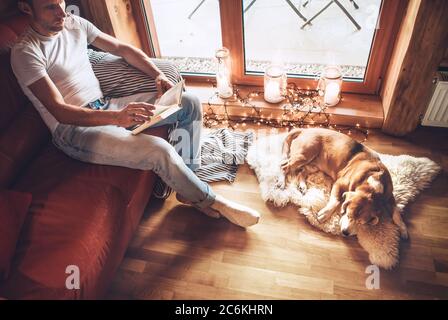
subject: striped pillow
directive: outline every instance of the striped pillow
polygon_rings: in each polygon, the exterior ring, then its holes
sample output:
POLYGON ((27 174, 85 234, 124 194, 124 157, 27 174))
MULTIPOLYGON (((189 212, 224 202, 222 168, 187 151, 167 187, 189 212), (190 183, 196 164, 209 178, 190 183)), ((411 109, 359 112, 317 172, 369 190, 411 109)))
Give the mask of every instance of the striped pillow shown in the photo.
MULTIPOLYGON (((155 80, 141 71, 130 65, 123 59, 108 53, 95 51, 89 48, 88 54, 93 70, 100 83, 101 88, 105 97, 117 98, 145 92, 157 92, 155 80)), ((166 60, 156 59, 151 59, 158 68, 175 84, 181 81, 182 77, 176 67, 170 62, 166 60)))

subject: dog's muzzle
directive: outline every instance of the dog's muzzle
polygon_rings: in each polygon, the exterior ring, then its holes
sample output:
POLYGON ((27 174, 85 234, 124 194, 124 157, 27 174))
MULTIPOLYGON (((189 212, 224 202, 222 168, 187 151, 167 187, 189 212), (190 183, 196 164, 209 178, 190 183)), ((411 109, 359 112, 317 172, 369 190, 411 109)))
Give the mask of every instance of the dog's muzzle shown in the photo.
POLYGON ((339 222, 341 230, 342 235, 347 237, 352 235, 351 231, 350 230, 350 221, 347 214, 344 214, 341 218, 339 222))

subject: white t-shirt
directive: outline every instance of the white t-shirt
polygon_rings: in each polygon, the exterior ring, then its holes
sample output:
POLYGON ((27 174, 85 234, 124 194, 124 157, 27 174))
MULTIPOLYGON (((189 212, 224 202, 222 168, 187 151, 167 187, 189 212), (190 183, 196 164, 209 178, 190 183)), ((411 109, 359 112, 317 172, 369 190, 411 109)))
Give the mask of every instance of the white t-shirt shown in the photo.
POLYGON ((56 35, 49 37, 41 35, 30 28, 22 35, 12 49, 11 56, 11 66, 23 91, 37 109, 49 129, 53 133, 59 123, 27 87, 47 75, 54 83, 62 95, 66 103, 82 107, 102 97, 102 93, 99 82, 94 73, 87 54, 87 46, 94 41, 101 32, 92 23, 80 17, 69 14, 66 19, 64 29, 56 35))

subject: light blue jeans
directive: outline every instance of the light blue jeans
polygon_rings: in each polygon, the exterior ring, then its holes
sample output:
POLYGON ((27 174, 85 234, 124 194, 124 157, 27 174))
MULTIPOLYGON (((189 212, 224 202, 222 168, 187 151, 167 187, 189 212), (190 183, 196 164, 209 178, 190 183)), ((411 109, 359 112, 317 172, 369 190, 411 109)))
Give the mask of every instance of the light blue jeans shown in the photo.
MULTIPOLYGON (((213 204, 216 196, 209 185, 201 181, 192 171, 200 166, 200 143, 202 128, 202 107, 198 98, 185 92, 182 101, 182 109, 160 122, 154 126, 177 125, 176 129, 171 132, 170 137, 175 143, 174 147, 163 138, 144 134, 133 136, 130 131, 120 127, 112 126, 83 127, 60 124, 53 134, 53 143, 66 154, 75 159, 90 163, 125 167, 136 169, 153 171, 169 186, 199 208, 206 208, 213 204)), ((117 99, 112 99, 108 110, 119 110, 125 107, 129 102, 144 102, 153 103, 155 99, 154 93, 145 93, 117 99)))

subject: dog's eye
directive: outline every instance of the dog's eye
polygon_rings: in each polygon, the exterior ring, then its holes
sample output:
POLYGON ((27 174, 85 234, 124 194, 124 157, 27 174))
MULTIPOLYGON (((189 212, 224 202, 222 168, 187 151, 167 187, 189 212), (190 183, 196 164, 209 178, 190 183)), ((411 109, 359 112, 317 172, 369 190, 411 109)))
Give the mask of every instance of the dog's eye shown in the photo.
POLYGON ((379 218, 375 216, 372 217, 366 222, 370 225, 374 225, 378 224, 379 220, 379 218))

